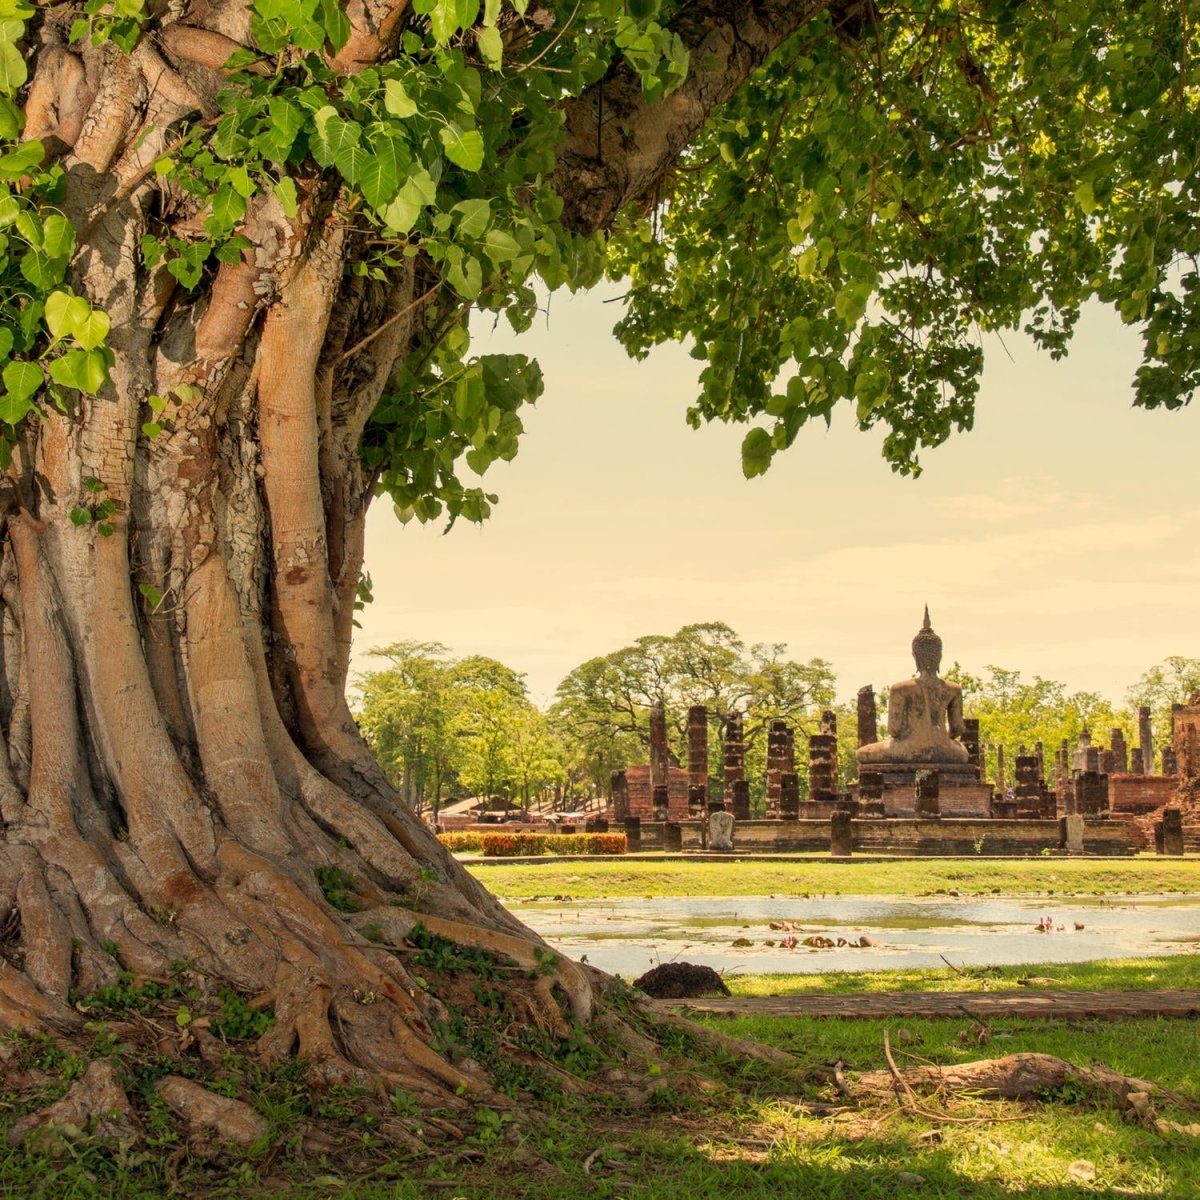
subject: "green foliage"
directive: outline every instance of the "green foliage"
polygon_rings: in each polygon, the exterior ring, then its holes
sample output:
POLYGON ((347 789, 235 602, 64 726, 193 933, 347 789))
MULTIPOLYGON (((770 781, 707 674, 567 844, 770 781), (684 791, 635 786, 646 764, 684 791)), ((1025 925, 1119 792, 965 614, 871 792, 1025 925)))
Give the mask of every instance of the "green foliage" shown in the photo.
MULTIPOLYGON (((1174 407, 1187 402, 1200 379, 1200 234, 1196 226, 1200 106, 1188 69, 1200 53, 1192 7, 1153 0, 1075 0, 1054 6, 978 0, 872 7, 870 21, 817 15, 739 88, 693 138, 649 213, 626 213, 612 243, 569 229, 551 179, 568 103, 618 65, 634 72, 649 103, 664 99, 692 69, 675 0, 554 0, 529 11, 528 0, 415 0, 393 53, 360 71, 341 71, 334 59, 351 33, 344 7, 326 0, 255 0, 250 7, 251 48, 232 55, 213 118, 182 121, 152 166, 152 177, 200 215, 183 233, 151 215, 140 248, 145 267, 162 266, 185 289, 203 289, 221 263, 238 263, 252 248, 249 212, 269 194, 294 217, 322 184, 352 235, 348 270, 386 289, 414 262, 426 288, 409 354, 370 419, 361 442, 364 467, 403 520, 486 520, 497 499, 480 478, 518 451, 523 410, 543 390, 539 368, 522 355, 474 355, 467 318, 474 309, 528 329, 538 308, 538 289, 588 288, 607 273, 630 281, 620 338, 638 356, 664 340, 687 339, 704 365, 689 421, 748 421, 741 462, 748 478, 763 473, 805 424, 849 405, 859 426, 888 429, 883 453, 900 471, 919 471, 919 451, 971 426, 982 361, 979 332, 1023 327, 1053 356, 1064 354, 1083 303, 1098 298, 1141 332, 1145 354, 1134 384, 1139 405, 1174 407)), ((20 142, 31 2, 0 0, 0 470, 22 422, 47 404, 68 412, 76 394, 103 391, 112 362, 106 317, 65 282, 77 234, 57 207, 65 181, 38 141, 20 142)), ((84 0, 69 36, 130 53, 160 16, 145 0, 84 0)), ((153 440, 165 427, 153 410, 141 433, 153 440)))
POLYGON ((1161 663, 1149 669, 1127 690, 1127 700, 1132 710, 1145 705, 1151 709, 1153 740, 1157 746, 1170 745, 1173 741, 1171 707, 1175 704, 1186 704, 1200 688, 1200 659, 1178 656, 1170 656, 1161 663))
POLYGON ((773 719, 785 719, 803 733, 816 730, 821 710, 833 704, 834 675, 829 663, 817 657, 804 664, 786 658, 786 646, 777 642, 747 646, 729 625, 714 621, 687 625, 672 635, 645 635, 631 645, 590 660, 573 669, 560 684, 550 716, 563 742, 571 750, 575 776, 590 779, 594 790, 607 791, 612 770, 646 759, 649 736, 649 710, 656 701, 664 702, 669 738, 681 762, 686 758, 686 715, 690 705, 707 705, 710 724, 710 767, 715 776, 721 773, 721 741, 728 712, 736 708, 745 712, 743 731, 747 746, 746 775, 760 791, 765 761, 766 730, 773 719))
MULTIPOLYGON (((61 165, 45 165, 46 149, 38 139, 20 140, 25 117, 16 100, 29 75, 21 46, 37 8, 20 0, 0 2, 0 382, 0 469, 7 469, 20 424, 46 402, 63 412, 71 411, 74 392, 97 394, 106 383, 113 358, 106 342, 110 319, 65 283, 68 267, 76 248, 76 230, 57 206, 65 184, 61 165)), ((115 7, 91 0, 86 8, 114 41, 123 46, 140 17, 141 0, 119 0, 115 7)))
POLYGON ((314 873, 326 902, 339 911, 348 912, 357 912, 360 906, 352 893, 356 881, 352 873, 334 865, 323 865, 315 868, 314 873))
POLYGON ((138 983, 134 974, 124 970, 115 981, 102 986, 89 995, 75 998, 75 1004, 92 1017, 129 1012, 148 1013, 167 1001, 181 998, 188 994, 182 981, 173 980, 163 983, 153 980, 148 980, 138 983))
POLYGON ((452 975, 468 973, 485 980, 505 978, 515 967, 485 950, 462 946, 452 940, 432 932, 419 923, 411 930, 406 939, 418 951, 413 957, 414 964, 433 972, 452 975))
POLYGON ((1078 744, 1079 735, 1085 727, 1090 728, 1095 743, 1107 743, 1111 728, 1122 728, 1128 744, 1136 744, 1136 717, 1126 710, 1118 711, 1097 693, 1085 692, 1068 693, 1064 684, 1036 676, 1028 682, 1018 672, 988 665, 985 676, 974 676, 962 670, 956 662, 945 677, 962 685, 966 715, 980 719, 980 740, 985 748, 989 777, 995 779, 997 746, 1005 747, 1010 773, 1014 756, 1023 744, 1031 755, 1037 742, 1042 741, 1048 772, 1053 765, 1053 753, 1065 739, 1072 751, 1078 744))
POLYGON ((363 698, 359 721, 383 767, 401 788, 406 801, 420 812, 426 806, 436 811, 447 788, 486 797, 519 795, 527 806, 538 791, 564 776, 560 748, 545 718, 526 698, 523 677, 497 661, 480 655, 453 660, 439 643, 402 642, 371 652, 390 661, 390 668, 362 676, 357 682, 363 698))
POLYGON ((857 32, 828 13, 811 21, 732 97, 685 152, 667 203, 648 217, 628 220, 610 255, 609 273, 631 283, 619 337, 639 357, 666 340, 689 340, 704 364, 689 421, 753 421, 742 450, 746 477, 762 473, 805 424, 847 404, 859 426, 887 429, 884 456, 901 472, 918 472, 920 450, 972 425, 982 359, 979 332, 1023 328, 1055 358, 1065 353, 1082 305, 1092 298, 1111 306, 1142 334, 1144 358, 1135 380, 1135 403, 1149 407, 1185 404, 1200 380, 1200 235, 1195 222, 1200 186, 1193 147, 1200 142, 1200 107, 1190 69, 1200 48, 1195 10, 1151 0, 1072 0, 1064 4, 921 0, 916 4, 876 6, 857 32))
POLYGON ((230 989, 222 989, 219 994, 222 1004, 221 1011, 210 1020, 210 1028, 214 1036, 227 1040, 257 1039, 271 1029, 275 1022, 273 1011, 266 1007, 252 1007, 243 996, 230 989))

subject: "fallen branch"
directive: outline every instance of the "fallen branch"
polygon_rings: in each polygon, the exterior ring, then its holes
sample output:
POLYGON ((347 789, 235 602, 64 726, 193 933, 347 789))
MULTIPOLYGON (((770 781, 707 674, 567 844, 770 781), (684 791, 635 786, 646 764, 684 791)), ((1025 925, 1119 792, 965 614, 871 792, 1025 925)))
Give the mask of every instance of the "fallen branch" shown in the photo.
POLYGON ((976 1098, 1030 1100, 1045 1092, 1059 1090, 1070 1082, 1077 1082, 1110 1095, 1124 1105, 1131 1092, 1149 1092, 1163 1094, 1163 1090, 1153 1083, 1124 1075, 1102 1066, 1090 1068, 1081 1067, 1051 1055, 1036 1053, 1023 1053, 954 1066, 927 1066, 908 1068, 901 1072, 895 1067, 885 1033, 885 1052, 889 1060, 889 1070, 864 1073, 856 1082, 861 1089, 878 1094, 892 1093, 898 1080, 910 1094, 915 1090, 945 1090, 952 1093, 970 1092, 976 1098))

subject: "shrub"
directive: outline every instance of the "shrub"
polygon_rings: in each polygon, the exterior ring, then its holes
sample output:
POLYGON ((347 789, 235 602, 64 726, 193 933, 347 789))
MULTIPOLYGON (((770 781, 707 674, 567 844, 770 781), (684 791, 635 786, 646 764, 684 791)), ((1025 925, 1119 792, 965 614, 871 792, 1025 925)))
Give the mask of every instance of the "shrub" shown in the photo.
POLYGON ((437 836, 440 843, 453 853, 480 850, 482 834, 477 831, 463 831, 438 834, 437 836))
POLYGON ((546 852, 547 839, 544 835, 519 833, 485 833, 480 836, 480 847, 485 857, 516 856, 525 856, 540 855, 546 852))
POLYGON ((547 848, 551 853, 566 854, 621 854, 626 852, 627 842, 625 833, 583 833, 566 835, 550 835, 545 839, 547 848))

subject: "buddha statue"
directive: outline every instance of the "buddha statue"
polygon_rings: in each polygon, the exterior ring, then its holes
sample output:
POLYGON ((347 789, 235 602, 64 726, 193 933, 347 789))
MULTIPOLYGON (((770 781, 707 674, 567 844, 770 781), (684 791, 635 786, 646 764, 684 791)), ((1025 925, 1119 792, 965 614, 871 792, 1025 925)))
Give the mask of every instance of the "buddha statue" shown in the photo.
POLYGON ((969 762, 968 750, 956 739, 964 733, 962 690, 959 686, 938 677, 942 651, 942 641, 931 628, 929 613, 926 605, 923 627, 913 639, 912 650, 917 669, 917 677, 893 684, 888 697, 888 736, 885 740, 861 746, 857 752, 858 763, 871 771, 891 765, 943 765, 960 768, 969 762))

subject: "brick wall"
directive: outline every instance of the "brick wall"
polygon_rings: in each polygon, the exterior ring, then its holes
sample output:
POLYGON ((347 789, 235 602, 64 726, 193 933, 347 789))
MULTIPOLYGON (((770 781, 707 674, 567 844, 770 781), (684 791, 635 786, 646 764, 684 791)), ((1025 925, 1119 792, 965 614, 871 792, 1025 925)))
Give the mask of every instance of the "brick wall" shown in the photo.
MULTIPOLYGON (((647 763, 626 768, 629 799, 629 814, 648 822, 653 816, 652 795, 650 781, 650 768, 647 763)), ((685 769, 672 766, 668 772, 668 786, 669 816, 672 821, 682 821, 688 819, 688 774, 685 769)))
POLYGON ((1178 776, 1157 776, 1122 774, 1109 775, 1109 803, 1111 812, 1136 814, 1150 812, 1170 803, 1174 796, 1178 783, 1178 776))

